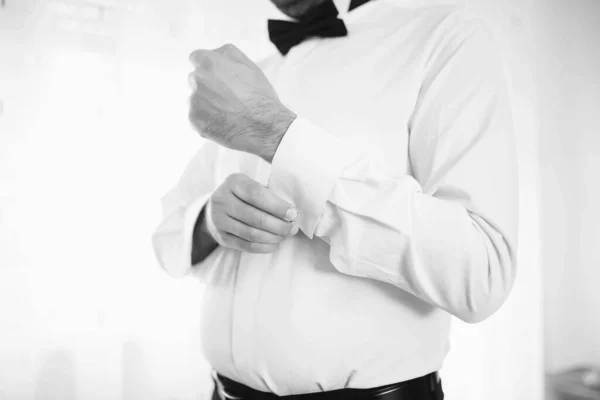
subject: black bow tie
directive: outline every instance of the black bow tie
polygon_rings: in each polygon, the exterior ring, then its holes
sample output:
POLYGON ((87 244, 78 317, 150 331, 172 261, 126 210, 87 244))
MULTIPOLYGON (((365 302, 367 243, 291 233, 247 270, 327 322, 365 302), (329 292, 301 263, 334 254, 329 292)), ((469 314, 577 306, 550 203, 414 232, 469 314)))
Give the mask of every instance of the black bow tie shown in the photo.
MULTIPOLYGON (((268 19, 268 25, 269 37, 271 41, 278 49, 282 55, 287 54, 291 48, 300 43, 309 37, 320 37, 329 38, 347 36, 348 32, 343 21, 337 17, 339 13, 332 0, 328 0, 316 7, 300 18, 297 22, 268 19)), ((369 1, 370 0, 352 0, 349 7, 349 11, 369 1)))

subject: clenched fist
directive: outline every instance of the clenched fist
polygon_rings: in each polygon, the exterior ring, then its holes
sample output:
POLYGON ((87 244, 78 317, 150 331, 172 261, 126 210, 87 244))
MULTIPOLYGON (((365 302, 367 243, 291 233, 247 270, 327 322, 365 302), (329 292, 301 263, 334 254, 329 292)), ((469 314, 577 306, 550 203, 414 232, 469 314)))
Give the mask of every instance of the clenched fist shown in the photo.
POLYGON ((228 44, 214 50, 196 50, 190 56, 190 60, 195 69, 189 76, 189 82, 193 90, 189 103, 189 120, 201 136, 228 148, 251 153, 271 162, 281 139, 296 116, 282 104, 273 87, 261 70, 241 51, 233 45, 228 44))
POLYGON ((298 214, 293 206, 276 196, 271 190, 243 174, 237 173, 229 176, 224 182, 212 195, 208 203, 205 216, 207 229, 218 244, 246 252, 259 253, 269 253, 274 252, 286 237, 295 235, 298 231, 298 226, 292 222, 298 214))

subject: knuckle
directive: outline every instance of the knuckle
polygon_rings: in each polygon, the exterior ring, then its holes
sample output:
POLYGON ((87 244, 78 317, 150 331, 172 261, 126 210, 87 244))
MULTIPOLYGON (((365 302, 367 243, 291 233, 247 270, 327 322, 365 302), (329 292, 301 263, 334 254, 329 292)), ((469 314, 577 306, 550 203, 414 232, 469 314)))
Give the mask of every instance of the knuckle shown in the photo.
POLYGON ((187 79, 189 85, 194 91, 197 87, 197 84, 195 72, 192 72, 188 74, 187 79))
POLYGON ((191 52, 188 58, 191 63, 195 64, 200 57, 201 59, 201 50, 195 50, 191 52))
POLYGON ((250 200, 255 201, 259 200, 260 199, 261 191, 259 186, 254 184, 248 184, 247 191, 248 197, 249 195, 250 200))
POLYGON ((230 233, 239 238, 243 238, 243 233, 239 225, 234 223, 232 224, 230 220, 229 228, 230 229, 228 229, 230 233))
POLYGON ((220 214, 213 211, 210 216, 213 224, 215 228, 219 229, 217 230, 222 230, 223 226, 223 219, 222 219, 220 214))
POLYGON ((197 97, 198 96, 202 93, 199 89, 198 91, 200 85, 201 85, 207 80, 205 76, 197 69, 196 69, 188 75, 188 81, 190 82, 190 86, 194 89, 194 93, 197 97))
POLYGON ((221 191, 217 191, 212 195, 211 200, 210 210, 211 212, 211 217, 215 218, 219 215, 223 215, 223 211, 227 206, 227 201, 225 197, 219 192, 221 191))
POLYGON ((226 209, 228 214, 239 216, 243 211, 242 205, 235 201, 231 201, 232 197, 231 197, 224 208, 226 209))
POLYGON ((250 197, 251 195, 252 187, 251 183, 246 180, 239 180, 235 183, 240 193, 245 197, 250 197))
POLYGON ((239 227, 237 230, 237 236, 244 239, 248 241, 252 241, 252 237, 253 235, 251 230, 246 227, 239 227))
POLYGON ((245 175, 241 173, 233 173, 228 176, 228 179, 233 183, 241 182, 246 180, 246 175, 245 175))
POLYGON ((236 46, 230 43, 224 45, 220 48, 217 51, 225 56, 236 60, 241 62, 245 64, 247 64, 248 59, 246 55, 236 46))
POLYGON ((226 43, 218 49, 224 52, 231 52, 235 50, 236 48, 236 46, 231 43, 226 43))
POLYGON ((230 192, 239 193, 240 187, 239 182, 239 178, 236 174, 232 174, 228 176, 227 176, 223 182, 222 186, 226 188, 230 192))
POLYGON ((193 63, 196 64, 201 63, 204 59, 208 58, 208 51, 204 49, 196 49, 198 50, 194 50, 189 56, 189 60, 193 63))
POLYGON ((213 68, 214 63, 213 62, 212 58, 208 56, 204 56, 199 60, 197 64, 197 68, 198 68, 205 71, 211 71, 213 68))
POLYGON ((243 174, 233 174, 231 180, 232 178, 232 183, 239 193, 246 194, 248 185, 248 183, 243 174))
POLYGON ((239 178, 238 177, 239 174, 238 173, 234 173, 229 175, 225 178, 224 184, 225 183, 229 185, 236 183, 239 178))
POLYGON ((224 180, 222 186, 227 186, 225 187, 233 188, 236 182, 236 174, 229 174, 224 180))
POLYGON ((249 219, 250 225, 254 226, 254 227, 262 229, 263 227, 263 216, 261 212, 252 212, 250 216, 249 214, 249 219))
POLYGON ((258 220, 256 226, 261 229, 264 229, 266 224, 265 220, 266 215, 265 214, 261 212, 258 216, 258 220))
POLYGON ((251 241, 252 242, 259 242, 260 240, 260 233, 255 229, 249 229, 247 233, 247 240, 251 241))
POLYGON ((249 252, 253 252, 253 247, 254 243, 249 242, 241 240, 238 240, 238 247, 243 251, 249 252))

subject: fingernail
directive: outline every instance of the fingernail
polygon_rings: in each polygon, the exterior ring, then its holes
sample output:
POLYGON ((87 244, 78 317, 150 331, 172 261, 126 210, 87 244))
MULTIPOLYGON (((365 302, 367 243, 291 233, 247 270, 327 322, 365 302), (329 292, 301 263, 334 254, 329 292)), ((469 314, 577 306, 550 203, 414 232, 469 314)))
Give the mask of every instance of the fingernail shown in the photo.
POLYGON ((290 235, 293 236, 297 234, 299 230, 299 225, 294 224, 291 231, 290 230, 290 235))
POLYGON ((291 208, 287 210, 285 215, 286 219, 286 220, 290 221, 294 220, 297 216, 298 215, 298 211, 295 209, 291 208))

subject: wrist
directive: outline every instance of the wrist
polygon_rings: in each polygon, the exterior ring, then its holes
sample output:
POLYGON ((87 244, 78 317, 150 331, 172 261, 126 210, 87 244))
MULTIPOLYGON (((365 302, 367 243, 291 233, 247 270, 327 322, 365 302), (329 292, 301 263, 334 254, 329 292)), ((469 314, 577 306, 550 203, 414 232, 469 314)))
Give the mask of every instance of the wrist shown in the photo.
POLYGON ((272 133, 266 140, 260 152, 259 156, 269 163, 271 164, 279 145, 290 126, 296 118, 297 115, 283 106, 283 109, 275 114, 272 119, 272 133))

